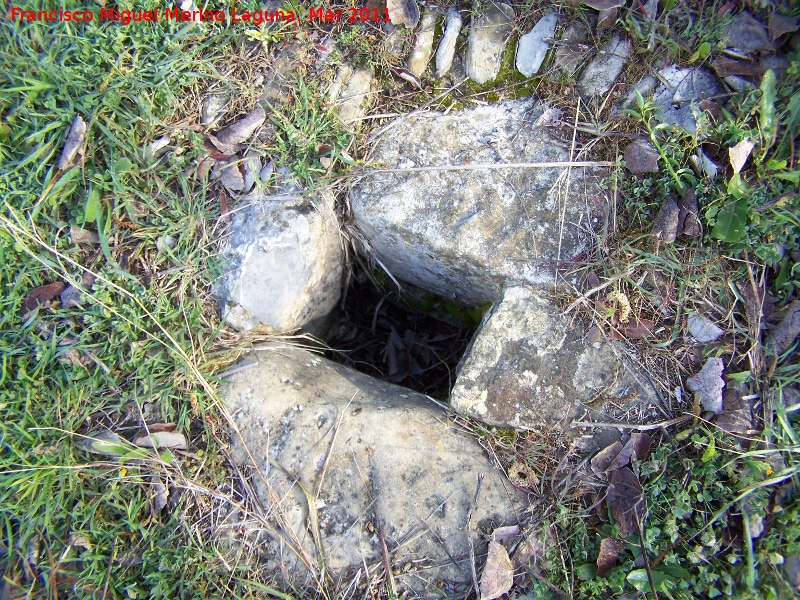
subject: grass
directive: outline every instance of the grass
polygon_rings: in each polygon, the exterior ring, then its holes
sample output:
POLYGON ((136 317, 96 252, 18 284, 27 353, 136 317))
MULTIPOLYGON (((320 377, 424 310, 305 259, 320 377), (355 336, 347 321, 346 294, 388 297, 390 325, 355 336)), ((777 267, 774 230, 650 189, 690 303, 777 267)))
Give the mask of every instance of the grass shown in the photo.
MULTIPOLYGON (((225 559, 225 542, 211 537, 211 523, 223 509, 250 509, 226 460, 227 422, 216 395, 214 375, 234 361, 239 338, 221 326, 209 291, 215 276, 220 210, 216 194, 192 169, 204 152, 202 136, 191 126, 206 89, 233 93, 228 121, 252 109, 259 94, 256 65, 296 32, 289 27, 249 32, 210 24, 4 24, 0 32, 0 304, 0 573, 8 597, 286 597, 249 565, 225 559), (147 423, 172 423, 189 439, 189 452, 136 450, 125 444, 105 454, 90 453, 91 435, 108 429, 129 438, 147 423), (77 285, 88 270, 96 277, 81 306, 43 305, 28 315, 21 306, 32 289, 54 282, 77 285), (62 173, 55 167, 70 124, 78 113, 89 126, 83 161, 62 173), (70 236, 71 225, 98 231, 98 245, 77 244, 70 236), (147 155, 147 144, 169 134, 169 150, 157 160, 147 155), (169 235, 177 242, 171 249, 157 244, 169 235)), ((637 181, 617 173, 620 210, 594 255, 579 269, 615 283, 607 291, 626 296, 636 317, 655 321, 655 336, 635 343, 667 393, 683 382, 707 356, 724 356, 730 375, 757 395, 754 432, 743 439, 724 435, 714 425, 695 418, 687 429, 662 431, 651 457, 637 466, 649 508, 643 544, 663 597, 781 598, 791 595, 782 565, 800 553, 800 528, 797 524, 798 430, 796 407, 787 400, 800 381, 796 345, 779 358, 762 349, 762 317, 748 309, 754 293, 764 289, 780 308, 798 295, 800 267, 791 253, 800 249, 795 141, 798 131, 797 53, 786 80, 740 95, 698 138, 662 125, 645 98, 627 121, 609 122, 610 101, 584 119, 587 131, 645 134, 659 149, 663 172, 637 181), (704 237, 654 249, 645 236, 664 197, 697 192, 704 237), (690 157, 701 149, 719 148, 718 162, 727 164, 726 149, 747 138, 758 144, 742 172, 711 181, 691 168, 690 157), (683 323, 690 310, 712 314, 728 333, 722 342, 696 350, 683 343, 683 323)), ((620 534, 615 524, 592 509, 598 482, 586 480, 562 440, 465 423, 505 468, 527 463, 539 477, 533 507, 553 543, 521 588, 542 597, 607 597, 625 593, 650 593, 638 539, 627 539, 618 564, 600 578, 594 566, 601 538, 620 534)), ((295 84, 290 103, 270 115, 276 136, 250 149, 289 166, 297 178, 312 186, 344 172, 363 149, 333 122, 314 80, 295 84)), ((705 66, 718 55, 725 17, 717 1, 701 10, 692 3, 677 5, 656 23, 646 22, 635 10, 622 10, 618 26, 634 38, 634 57, 627 74, 631 83, 644 65, 665 54, 682 63, 705 66)), ((376 54, 379 31, 332 25, 342 56, 372 67, 389 91, 374 112, 389 113, 415 107, 432 97, 396 84, 387 58, 376 54)), ((509 48, 498 82, 460 90, 445 102, 491 101, 533 93, 552 95, 569 115, 574 81, 520 80, 509 48)), ((564 301, 610 332, 615 314, 596 310, 576 292, 564 301)), ((615 144, 581 133, 578 140, 615 160, 615 144)), ((516 6, 526 27, 545 6, 526 1, 516 6)), ((669 406, 676 413, 692 410, 690 399, 669 406)), ((51 0, 36 0, 30 8, 55 8, 51 0)), ((143 8, 146 3, 132 0, 120 8, 143 8)), ((335 596, 325 580, 317 592, 335 596)))

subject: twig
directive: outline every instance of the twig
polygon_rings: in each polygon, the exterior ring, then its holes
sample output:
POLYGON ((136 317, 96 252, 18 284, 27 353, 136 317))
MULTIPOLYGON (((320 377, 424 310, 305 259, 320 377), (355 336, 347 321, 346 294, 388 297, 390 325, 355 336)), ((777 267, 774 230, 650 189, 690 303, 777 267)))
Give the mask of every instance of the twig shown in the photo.
POLYGON ((480 592, 477 575, 475 561, 475 555, 474 544, 471 533, 471 521, 473 513, 477 508, 478 500, 482 485, 484 475, 480 472, 477 477, 477 486, 473 501, 468 514, 468 524, 467 531, 470 551, 471 569, 474 587, 477 598, 480 598, 480 592))
POLYGON ((573 421, 570 426, 573 427, 586 427, 609 428, 618 428, 631 429, 639 431, 646 431, 668 427, 686 422, 694 418, 692 414, 679 417, 658 423, 652 424, 642 424, 644 425, 635 424, 600 422, 577 421, 573 421))

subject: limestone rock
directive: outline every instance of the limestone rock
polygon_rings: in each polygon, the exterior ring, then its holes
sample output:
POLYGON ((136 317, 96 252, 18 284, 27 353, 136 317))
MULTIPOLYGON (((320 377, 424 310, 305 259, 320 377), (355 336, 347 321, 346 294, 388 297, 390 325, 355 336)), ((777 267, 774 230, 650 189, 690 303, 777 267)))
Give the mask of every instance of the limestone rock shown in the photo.
POLYGON ((354 70, 350 65, 344 64, 340 69, 329 93, 335 101, 338 109, 340 119, 346 124, 351 124, 364 116, 371 101, 370 95, 373 77, 371 70, 367 69, 360 69, 354 70))
POLYGON ((467 63, 467 75, 478 84, 482 84, 492 80, 496 77, 500 70, 502 58, 508 39, 513 29, 514 11, 509 5, 502 3, 491 2, 481 6, 479 14, 473 17, 473 23, 470 31, 467 63))
POLYGON ((437 50, 435 62, 436 66, 436 76, 441 78, 449 71, 453 63, 457 43, 457 39, 463 24, 463 20, 460 13, 457 9, 451 8, 446 12, 446 23, 444 32, 439 46, 437 50))
MULTIPOLYGON (((351 189, 351 203, 355 226, 365 235, 377 257, 395 277, 469 305, 499 299, 501 288, 510 283, 544 285, 553 282, 552 265, 576 256, 588 246, 588 234, 600 212, 592 199, 593 176, 573 166, 568 190, 566 167, 535 168, 436 170, 408 173, 368 173, 351 189)), ((390 169, 397 168, 530 162, 568 162, 569 148, 552 137, 536 120, 544 115, 545 107, 531 100, 513 101, 446 114, 432 112, 408 117, 379 138, 372 159, 390 169)))
POLYGON ((258 330, 267 333, 284 332, 294 330, 326 315, 340 298, 343 269, 343 254, 336 220, 329 201, 321 200, 319 209, 298 195, 282 195, 268 196, 253 194, 241 200, 245 208, 234 213, 230 236, 222 251, 230 267, 216 288, 224 319, 238 330, 258 330))
POLYGON ((550 47, 549 39, 553 38, 559 15, 555 12, 551 12, 542 17, 536 24, 531 31, 520 38, 517 49, 516 60, 516 69, 525 76, 529 77, 538 72, 545 58, 550 47))
POLYGON ((624 353, 624 344, 607 340, 589 344, 584 340, 581 328, 572 324, 550 303, 527 288, 516 287, 506 289, 502 302, 493 307, 477 333, 460 366, 451 396, 451 406, 458 412, 497 426, 532 429, 560 429, 570 436, 570 422, 585 412, 601 411, 613 402, 626 406, 633 403, 656 404, 657 393, 643 373, 624 353))
POLYGON ((604 94, 609 91, 627 63, 631 47, 630 41, 621 39, 615 36, 604 45, 595 59, 586 67, 579 80, 578 87, 582 94, 589 96, 596 96, 604 94))
POLYGON ((420 29, 417 34, 416 43, 408 59, 408 70, 416 76, 421 77, 425 71, 432 55, 435 29, 437 16, 436 12, 429 10, 422 15, 420 29))
POLYGON ((637 102, 636 91, 645 99, 653 93, 659 81, 655 77, 647 75, 638 81, 625 97, 616 103, 612 111, 612 116, 617 116, 621 114, 623 110, 637 107, 637 102))
MULTIPOLYGON (((317 516, 326 569, 335 577, 369 565, 382 570, 380 534, 382 530, 399 588, 427 597, 440 597, 442 590, 468 589, 471 584, 467 517, 480 473, 484 478, 470 533, 476 545, 476 553, 485 553, 486 546, 476 531, 477 525, 490 518, 494 526, 516 523, 518 511, 528 504, 493 465, 476 439, 447 421, 445 412, 425 396, 391 384, 385 383, 297 348, 276 345, 258 353, 256 366, 234 374, 223 391, 241 435, 232 436, 233 458, 240 464, 254 464, 262 476, 254 478, 254 487, 275 531, 304 549, 309 561, 320 567, 309 515, 309 503, 300 486, 309 492, 317 516)), ((312 582, 301 561, 272 535, 259 542, 264 567, 288 584, 299 586, 312 582)))
POLYGON ((696 102, 721 94, 723 90, 719 79, 711 72, 702 68, 680 68, 674 65, 668 65, 659 72, 659 78, 662 82, 655 92, 654 100, 659 110, 661 118, 664 122, 681 127, 690 133, 694 133, 697 128, 696 114, 700 112, 696 102))
POLYGON ((302 73, 307 63, 308 48, 299 41, 294 41, 279 51, 265 78, 260 102, 267 108, 284 103, 288 99, 290 91, 298 74, 302 73))

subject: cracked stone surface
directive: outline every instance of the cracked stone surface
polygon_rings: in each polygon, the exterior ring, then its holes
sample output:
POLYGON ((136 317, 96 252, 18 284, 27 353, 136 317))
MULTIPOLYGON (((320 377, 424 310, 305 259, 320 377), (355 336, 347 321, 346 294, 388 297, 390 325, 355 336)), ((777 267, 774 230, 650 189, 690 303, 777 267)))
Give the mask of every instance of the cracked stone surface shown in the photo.
POLYGON ((330 100, 335 101, 336 109, 342 122, 351 127, 360 119, 364 117, 372 101, 371 91, 373 78, 372 70, 366 69, 355 69, 348 64, 344 64, 339 70, 329 92, 330 100))
POLYGON ((437 13, 429 10, 424 13, 421 19, 420 28, 417 34, 416 43, 408 59, 408 70, 418 77, 421 77, 426 70, 431 58, 433 51, 434 35, 437 17, 437 13))
POLYGON ((701 68, 681 68, 674 65, 668 65, 658 73, 661 83, 655 91, 654 99, 664 122, 681 127, 693 134, 697 129, 697 115, 699 111, 698 102, 704 99, 711 98, 723 92, 722 86, 718 78, 708 70, 701 68))
POLYGON ((516 69, 528 78, 538 72, 550 48, 549 40, 553 38, 559 15, 555 12, 551 12, 542 17, 529 32, 521 37, 518 44, 516 58, 516 69))
MULTIPOLYGON (((432 170, 410 173, 374 173, 361 178, 351 191, 353 221, 387 269, 396 277, 468 305, 498 300, 505 285, 524 284, 544 286, 553 284, 552 265, 580 254, 589 244, 588 232, 598 223, 602 195, 596 194, 594 171, 573 167, 568 190, 566 166, 539 168, 432 170)), ((390 169, 456 165, 569 161, 569 147, 555 138, 544 128, 549 114, 541 104, 530 100, 506 102, 445 115, 433 112, 406 118, 379 138, 372 159, 390 169)))
POLYGON ((266 195, 255 193, 241 200, 244 209, 234 212, 230 235, 222 250, 223 259, 227 261, 227 270, 215 289, 225 321, 238 330, 278 333, 296 330, 328 314, 340 297, 344 259, 331 200, 321 200, 319 209, 298 194, 266 195))
POLYGON ((631 47, 630 41, 615 36, 606 43, 600 50, 597 56, 585 68, 578 81, 578 87, 581 93, 588 96, 597 96, 607 93, 612 87, 627 63, 631 47))
POLYGON ((592 344, 585 342, 582 328, 573 323, 546 299, 527 288, 507 288, 501 302, 494 306, 478 331, 460 366, 451 397, 451 406, 458 412, 496 426, 528 429, 561 430, 567 436, 574 435, 569 425, 578 416, 589 415, 603 422, 603 411, 614 404, 632 406, 637 403, 647 406, 657 406, 658 394, 646 375, 625 352, 624 343, 603 340, 592 344))
MULTIPOLYGON (((301 487, 310 493, 317 517, 326 567, 334 576, 382 561, 379 531, 383 531, 398 586, 418 595, 451 596, 472 586, 468 534, 472 536, 478 553, 485 552, 486 544, 475 529, 490 519, 494 526, 513 524, 527 503, 524 495, 513 488, 494 465, 475 438, 449 423, 443 409, 421 394, 375 379, 296 347, 273 345, 244 360, 256 365, 233 374, 223 391, 241 435, 232 435, 232 457, 241 465, 253 465, 262 475, 253 479, 255 489, 264 506, 270 506, 271 534, 258 525, 250 534, 261 551, 262 564, 285 582, 300 586, 312 582, 308 572, 290 546, 303 548, 306 561, 318 568, 319 560, 309 518, 309 504, 301 487), (472 530, 467 532, 467 518, 480 473, 483 477, 482 489, 472 521, 472 530)), ((230 552, 240 548, 233 540, 230 552)))

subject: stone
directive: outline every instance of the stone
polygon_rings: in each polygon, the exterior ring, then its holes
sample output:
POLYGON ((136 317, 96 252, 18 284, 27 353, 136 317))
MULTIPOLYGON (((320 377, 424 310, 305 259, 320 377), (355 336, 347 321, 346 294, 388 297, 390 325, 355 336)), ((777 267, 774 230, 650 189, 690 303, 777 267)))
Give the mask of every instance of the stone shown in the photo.
POLYGON ((770 52, 774 49, 765 26, 745 10, 734 17, 731 23, 723 29, 723 33, 727 38, 726 46, 736 51, 747 54, 762 53, 770 52))
POLYGON ((501 427, 561 431, 567 437, 575 437, 569 423, 587 413, 593 416, 611 413, 614 403, 622 410, 638 404, 649 406, 658 405, 658 394, 646 375, 626 353, 624 342, 604 340, 589 344, 584 340, 583 329, 564 316, 546 299, 527 288, 512 287, 505 290, 502 301, 493 306, 476 334, 459 367, 451 398, 451 407, 461 414, 501 427))
POLYGON ((644 77, 638 82, 637 82, 625 97, 615 105, 612 115, 616 116, 622 113, 623 110, 637 107, 637 100, 636 91, 645 99, 652 94, 656 87, 658 80, 654 77, 649 75, 644 77))
POLYGON ((583 71, 578 82, 578 88, 581 93, 588 96, 599 96, 609 91, 627 63, 631 47, 630 41, 616 36, 610 39, 603 47, 598 54, 583 71))
POLYGON ((701 112, 697 103, 722 93, 723 89, 719 79, 711 72, 702 68, 680 68, 674 65, 668 65, 658 73, 662 84, 656 89, 654 100, 660 114, 661 120, 668 124, 678 126, 691 133, 695 133, 697 129, 697 115, 701 112))
POLYGON ((450 8, 446 14, 446 23, 443 35, 437 50, 435 61, 436 69, 436 76, 440 78, 444 76, 450 69, 453 63, 458 36, 463 24, 463 20, 459 11, 454 8, 450 8))
POLYGON ((508 4, 491 2, 481 6, 479 14, 474 16, 469 36, 467 63, 467 75, 478 84, 483 84, 492 80, 498 75, 501 65, 502 57, 509 37, 513 31, 514 11, 508 4))
POLYGON ((309 51, 307 45, 295 40, 279 51, 268 72, 262 90, 260 102, 266 109, 286 102, 297 76, 305 71, 305 65, 309 64, 307 57, 309 51))
POLYGON ((409 28, 415 27, 419 21, 420 15, 419 8, 416 0, 387 0, 386 5, 391 22, 396 25, 404 25, 409 28))
POLYGON ((659 168, 658 164, 659 154, 652 144, 644 140, 635 140, 627 146, 624 151, 624 157, 626 166, 629 171, 634 174, 655 173, 659 172, 659 168))
POLYGON ((284 194, 270 196, 254 193, 242 199, 241 208, 233 213, 230 235, 223 248, 222 255, 228 263, 226 272, 215 289, 226 322, 238 330, 277 333, 293 331, 327 315, 339 300, 342 285, 343 253, 336 219, 332 210, 332 200, 322 197, 317 208, 301 196, 284 194))
POLYGON ((217 122, 226 109, 228 101, 228 96, 223 94, 211 94, 203 99, 201 106, 201 125, 211 126, 217 122))
MULTIPOLYGON (((568 187, 566 166, 497 169, 425 170, 413 173, 370 171, 354 184, 350 197, 354 225, 364 236, 375 255, 394 277, 471 306, 500 298, 502 288, 509 284, 551 285, 554 281, 553 265, 577 256, 589 247, 592 226, 599 221, 602 208, 588 196, 602 197, 593 186, 595 169, 572 168, 568 187)), ((558 142, 538 120, 546 115, 546 107, 530 99, 482 106, 459 112, 415 114, 401 120, 378 139, 371 158, 388 169, 461 165, 554 162, 559 163, 569 161, 569 145, 558 142)))
POLYGON ((311 530, 318 527, 326 571, 334 578, 348 576, 367 565, 382 570, 382 535, 400 592, 409 591, 412 597, 456 597, 456 589, 468 591, 472 583, 469 537, 473 539, 478 557, 487 551, 477 527, 491 522, 490 527, 515 524, 528 503, 525 496, 513 488, 486 454, 477 439, 447 420, 447 412, 426 396, 392 384, 385 383, 296 347, 274 344, 256 353, 255 361, 232 375, 222 391, 237 425, 231 442, 233 459, 240 465, 253 465, 259 474, 252 482, 273 531, 259 539, 261 567, 297 590, 314 581, 300 560, 289 551, 290 544, 303 549, 308 561, 319 570, 321 562, 311 530), (468 515, 480 474, 484 478, 469 531, 468 515))
POLYGON ((372 71, 368 69, 354 69, 348 65, 343 65, 337 75, 337 81, 339 81, 339 88, 337 89, 335 81, 331 94, 336 93, 338 97, 336 104, 340 120, 344 123, 350 125, 364 117, 371 102, 371 91, 373 76, 372 71), (343 90, 338 94, 338 89, 343 90))
POLYGON ((592 49, 592 45, 588 43, 591 37, 591 27, 593 27, 594 19, 590 17, 589 24, 578 22, 569 25, 563 33, 557 45, 554 61, 554 67, 560 70, 565 76, 570 77, 574 75, 589 55, 592 49))
POLYGON ((558 19, 558 15, 555 11, 542 16, 530 32, 522 36, 519 40, 516 57, 516 69, 528 78, 538 72, 545 59, 550 47, 550 41, 554 35, 558 19))
POLYGON ((427 10, 422 16, 419 30, 416 37, 416 42, 409 57, 407 65, 409 71, 418 77, 421 77, 427 68, 433 52, 434 35, 437 17, 437 13, 431 10, 427 10))

